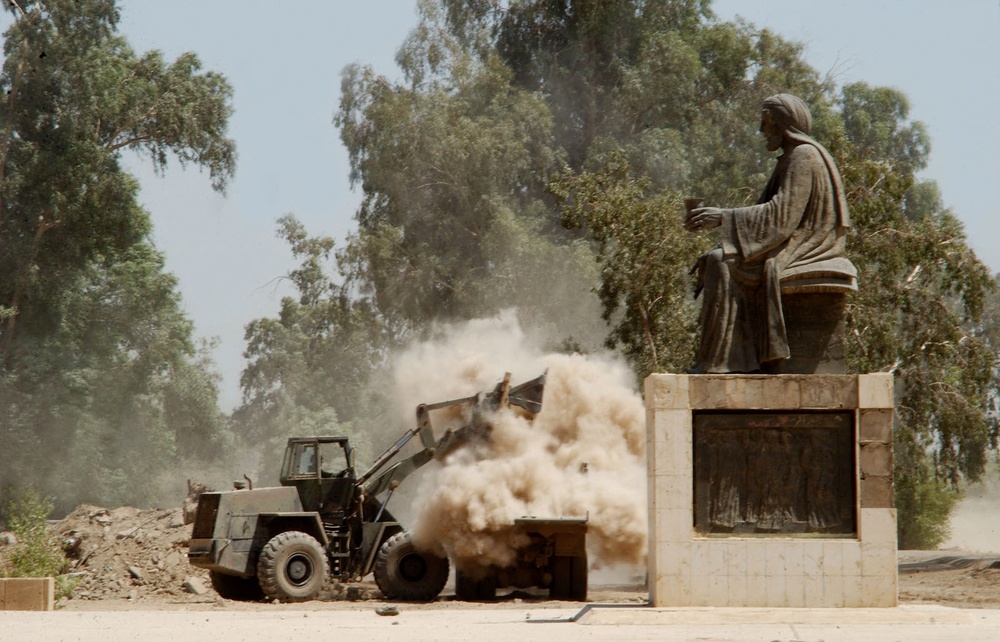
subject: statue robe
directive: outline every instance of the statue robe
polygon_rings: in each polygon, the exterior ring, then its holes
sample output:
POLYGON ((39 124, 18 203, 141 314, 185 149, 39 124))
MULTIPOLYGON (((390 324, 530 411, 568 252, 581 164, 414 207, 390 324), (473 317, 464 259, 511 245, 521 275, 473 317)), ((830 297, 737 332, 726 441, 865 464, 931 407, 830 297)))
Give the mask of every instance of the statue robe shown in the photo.
POLYGON ((834 263, 851 265, 843 258, 848 220, 837 171, 825 150, 809 138, 802 136, 804 141, 782 155, 757 205, 723 211, 720 246, 699 258, 699 289, 704 297, 700 321, 702 336, 693 373, 757 372, 763 363, 790 357, 781 303, 781 279, 783 275, 815 269, 834 263))

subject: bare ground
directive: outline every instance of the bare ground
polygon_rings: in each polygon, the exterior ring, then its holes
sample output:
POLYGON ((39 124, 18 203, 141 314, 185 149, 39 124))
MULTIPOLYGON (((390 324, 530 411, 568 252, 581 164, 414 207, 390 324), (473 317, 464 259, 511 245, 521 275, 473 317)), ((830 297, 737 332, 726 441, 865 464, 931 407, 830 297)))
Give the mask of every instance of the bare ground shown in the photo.
MULTIPOLYGON (((259 603, 243 603, 219 598, 211 588, 206 572, 188 565, 185 554, 192 527, 183 523, 181 509, 141 510, 129 507, 113 509, 84 505, 51 527, 51 533, 65 543, 73 557, 70 570, 76 584, 71 597, 59 600, 59 607, 67 610, 198 609, 255 610, 263 606, 259 603)), ((902 604, 935 604, 963 608, 1000 608, 1000 555, 951 550, 943 551, 900 551, 899 597, 902 604)), ((293 608, 300 610, 377 608, 387 604, 372 581, 343 584, 331 580, 320 602, 292 605, 274 605, 270 608, 293 608)), ((588 598, 592 602, 642 604, 649 598, 641 577, 632 577, 625 580, 594 573, 588 598)), ((548 600, 545 591, 521 590, 504 595, 488 605, 492 609, 546 608, 559 609, 573 608, 577 603, 548 600)), ((429 604, 406 604, 408 610, 437 609, 483 609, 483 604, 457 601, 450 584, 439 599, 429 604)))

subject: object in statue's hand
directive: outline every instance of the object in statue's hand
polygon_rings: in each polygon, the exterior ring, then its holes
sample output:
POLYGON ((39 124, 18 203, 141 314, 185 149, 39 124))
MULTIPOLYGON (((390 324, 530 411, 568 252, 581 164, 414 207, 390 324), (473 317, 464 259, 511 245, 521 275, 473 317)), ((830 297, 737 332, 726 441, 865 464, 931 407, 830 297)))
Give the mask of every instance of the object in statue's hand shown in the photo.
POLYGON ((684 198, 684 209, 687 213, 688 216, 691 216, 691 210, 695 210, 705 204, 705 199, 701 198, 684 198))

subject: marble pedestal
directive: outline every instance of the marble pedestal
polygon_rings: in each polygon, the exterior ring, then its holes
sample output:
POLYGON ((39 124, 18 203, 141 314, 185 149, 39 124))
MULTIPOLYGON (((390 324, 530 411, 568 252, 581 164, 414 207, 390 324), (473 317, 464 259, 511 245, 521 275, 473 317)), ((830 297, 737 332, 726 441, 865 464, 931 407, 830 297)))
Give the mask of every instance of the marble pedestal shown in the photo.
POLYGON ((855 375, 678 375, 652 374, 646 379, 649 527, 649 592, 652 606, 827 607, 891 607, 897 605, 896 514, 893 505, 892 460, 893 378, 887 374, 855 375), (853 466, 855 521, 852 533, 829 536, 819 533, 709 534, 695 530, 694 493, 693 417, 698 413, 755 413, 848 413, 852 421, 854 453, 853 466))

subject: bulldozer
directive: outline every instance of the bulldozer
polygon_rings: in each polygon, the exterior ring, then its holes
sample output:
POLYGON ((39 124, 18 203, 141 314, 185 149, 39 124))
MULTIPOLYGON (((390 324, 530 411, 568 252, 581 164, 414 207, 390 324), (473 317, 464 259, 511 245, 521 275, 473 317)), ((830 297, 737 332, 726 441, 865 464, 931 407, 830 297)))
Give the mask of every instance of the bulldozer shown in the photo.
MULTIPOLYGON (((202 493, 198 500, 188 554, 191 565, 208 569, 215 592, 227 599, 295 602, 316 599, 329 576, 348 583, 371 574, 387 599, 406 601, 431 601, 441 593, 451 571, 446 552, 418 550, 408 533, 387 508, 387 503, 402 481, 417 469, 472 440, 489 438, 491 417, 499 408, 509 408, 532 419, 541 409, 546 374, 511 388, 509 372, 493 390, 464 398, 416 406, 416 427, 406 431, 361 474, 356 474, 353 449, 349 439, 341 436, 299 437, 288 439, 277 487, 253 489, 251 480, 236 482, 232 491, 202 493), (461 418, 456 429, 448 429, 436 439, 430 416, 435 410, 461 418), (423 447, 409 457, 398 457, 415 436, 423 447)), ((459 597, 490 600, 499 586, 534 584, 548 586, 554 596, 580 600, 585 599, 587 566, 584 540, 586 520, 538 520, 527 518, 517 521, 532 541, 516 569, 493 569, 476 577, 456 573, 459 597)))

